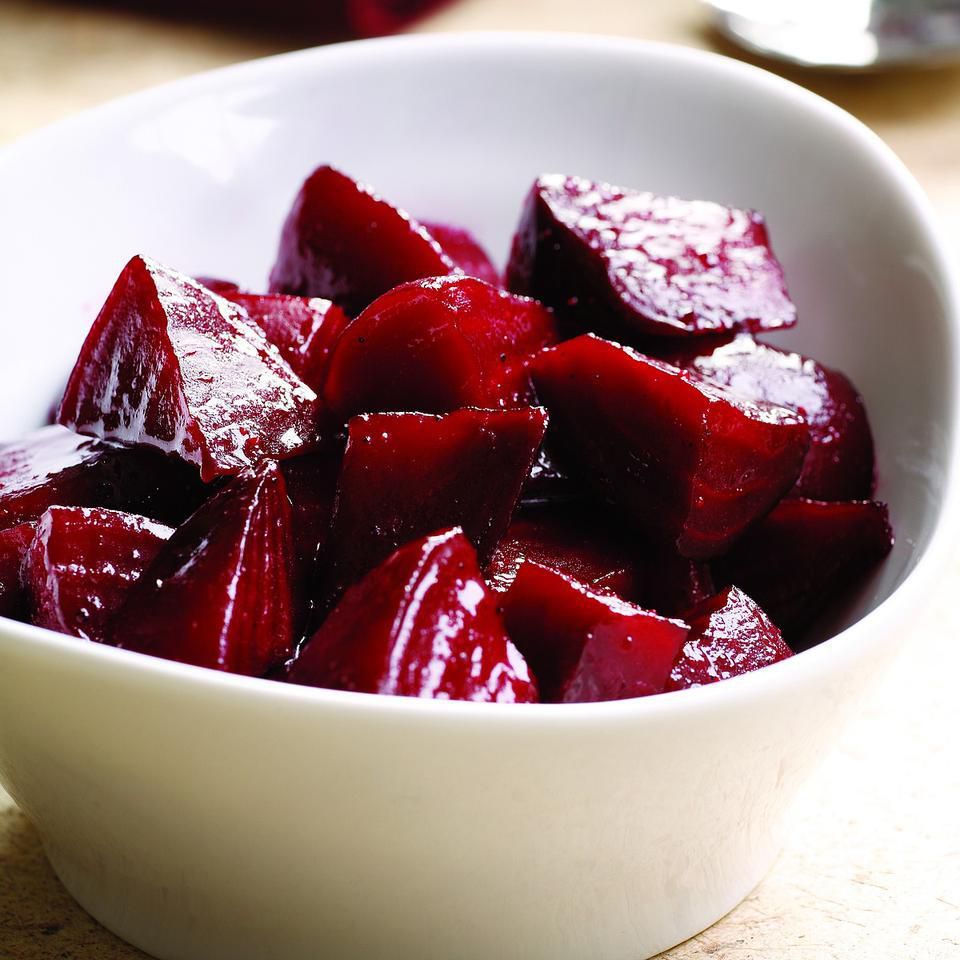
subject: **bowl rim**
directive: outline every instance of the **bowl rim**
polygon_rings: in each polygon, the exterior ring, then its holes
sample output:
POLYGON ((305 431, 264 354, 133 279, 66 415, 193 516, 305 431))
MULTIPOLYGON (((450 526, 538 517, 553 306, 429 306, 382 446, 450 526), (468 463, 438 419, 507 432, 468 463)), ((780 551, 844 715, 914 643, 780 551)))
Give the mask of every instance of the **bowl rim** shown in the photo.
POLYGON ((0 653, 8 642, 29 645, 31 655, 67 658, 78 668, 123 671, 145 683, 178 682, 180 692, 209 696, 255 698, 279 706, 349 709, 395 717, 482 717, 484 724, 521 722, 544 724, 598 722, 714 710, 731 701, 745 702, 779 696, 791 685, 800 685, 860 659, 874 629, 883 622, 891 633, 910 616, 947 565, 960 524, 960 490, 954 480, 960 458, 960 331, 960 285, 949 265, 947 244, 924 190, 893 151, 876 133, 837 105, 769 71, 711 52, 677 45, 616 36, 516 31, 480 31, 409 35, 351 41, 280 54, 205 71, 117 98, 33 131, 0 149, 0 171, 16 155, 45 147, 47 141, 69 139, 75 129, 115 123, 127 114, 205 91, 229 90, 236 81, 247 83, 291 76, 318 61, 376 59, 381 67, 386 56, 400 59, 487 53, 511 53, 616 55, 685 65, 701 73, 748 84, 840 132, 878 163, 886 180, 908 202, 918 233, 929 250, 930 264, 944 294, 944 339, 950 358, 944 421, 949 430, 944 488, 930 540, 902 582, 862 618, 815 647, 779 663, 717 683, 649 697, 576 704, 496 704, 411 698, 310 687, 226 673, 89 642, 0 617, 0 653))

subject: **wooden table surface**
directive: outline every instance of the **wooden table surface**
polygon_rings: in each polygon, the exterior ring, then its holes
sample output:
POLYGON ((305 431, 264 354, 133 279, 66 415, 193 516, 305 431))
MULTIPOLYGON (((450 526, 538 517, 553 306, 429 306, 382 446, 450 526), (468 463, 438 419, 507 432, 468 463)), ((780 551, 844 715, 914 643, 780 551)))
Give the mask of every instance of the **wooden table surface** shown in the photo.
MULTIPOLYGON (((960 561, 943 571, 943 589, 920 610, 900 660, 842 738, 796 806, 788 845, 769 876, 743 904, 712 928, 663 956, 676 960, 934 960, 960 957, 960 620, 950 585, 960 582, 960 561)), ((309 44, 310 38, 247 32, 100 10, 93 5, 27 0, 0 0, 0 143, 88 105, 191 72, 309 44)), ((828 76, 782 71, 859 116, 889 142, 928 190, 951 241, 960 254, 960 68, 880 76, 828 76)), ((0 959, 14 960, 118 960, 145 956, 103 930, 69 899, 45 862, 36 831, 0 790, 0 959)), ((496 29, 553 29, 614 33, 732 51, 711 35, 696 0, 461 0, 418 25, 417 30, 496 29)))

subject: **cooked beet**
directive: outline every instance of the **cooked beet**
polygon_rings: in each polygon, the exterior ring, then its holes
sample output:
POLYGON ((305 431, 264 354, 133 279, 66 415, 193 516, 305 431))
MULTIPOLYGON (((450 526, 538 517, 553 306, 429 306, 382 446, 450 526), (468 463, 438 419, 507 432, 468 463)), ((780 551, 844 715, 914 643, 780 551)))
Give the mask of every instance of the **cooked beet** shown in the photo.
POLYGON ((482 579, 474 549, 462 532, 455 528, 408 543, 350 588, 292 666, 288 678, 295 683, 372 693, 441 699, 526 703, 537 701, 537 688, 525 662, 506 635, 494 601, 482 579))

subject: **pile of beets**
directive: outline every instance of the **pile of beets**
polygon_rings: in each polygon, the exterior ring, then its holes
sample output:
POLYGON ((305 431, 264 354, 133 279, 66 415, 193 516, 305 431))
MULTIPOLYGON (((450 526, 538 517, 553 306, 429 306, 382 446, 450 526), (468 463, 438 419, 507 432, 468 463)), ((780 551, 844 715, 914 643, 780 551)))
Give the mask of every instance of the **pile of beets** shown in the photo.
POLYGON ((631 191, 574 177, 546 175, 535 182, 524 207, 504 278, 466 230, 415 219, 327 165, 305 182, 285 224, 268 294, 247 292, 226 281, 190 278, 138 255, 125 266, 83 345, 53 424, 0 447, 0 613, 81 638, 210 668, 308 685, 407 696, 506 702, 574 702, 637 697, 709 683, 780 661, 802 647, 813 619, 852 588, 891 550, 886 506, 874 501, 874 453, 863 401, 844 374, 755 338, 797 322, 763 219, 753 212, 631 191))

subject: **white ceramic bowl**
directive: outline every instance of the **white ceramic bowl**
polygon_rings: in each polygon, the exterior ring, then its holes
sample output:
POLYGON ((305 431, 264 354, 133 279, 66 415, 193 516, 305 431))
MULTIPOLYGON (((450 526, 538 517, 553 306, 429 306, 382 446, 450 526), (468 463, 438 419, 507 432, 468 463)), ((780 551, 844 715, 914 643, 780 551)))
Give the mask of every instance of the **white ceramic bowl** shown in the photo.
POLYGON ((889 500, 899 542, 888 562, 847 611, 840 635, 786 663, 711 687, 635 701, 569 706, 499 706, 406 700, 292 687, 218 674, 77 641, 9 621, 0 625, 0 780, 37 824, 57 873, 83 906, 118 934, 162 958, 346 958, 636 960, 679 942, 723 915, 755 885, 775 857, 786 804, 875 674, 908 634, 910 612, 930 588, 957 518, 952 475, 956 441, 957 303, 925 201, 913 180, 877 138, 837 108, 771 75, 716 56, 619 40, 565 36, 450 35, 343 45, 240 66, 129 98, 31 137, 0 155, 1 436, 13 436, 42 419, 116 273, 132 253, 141 251, 188 271, 262 282, 272 261, 281 220, 302 178, 320 161, 333 161, 424 218, 467 223, 495 250, 504 254, 526 187, 540 171, 571 172, 657 191, 757 207, 767 214, 802 321, 784 340, 846 370, 863 390, 875 428, 883 499, 889 500))

